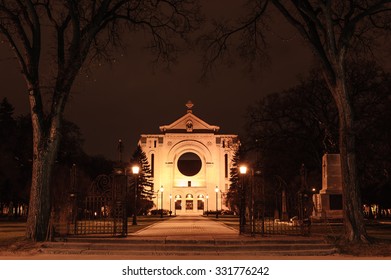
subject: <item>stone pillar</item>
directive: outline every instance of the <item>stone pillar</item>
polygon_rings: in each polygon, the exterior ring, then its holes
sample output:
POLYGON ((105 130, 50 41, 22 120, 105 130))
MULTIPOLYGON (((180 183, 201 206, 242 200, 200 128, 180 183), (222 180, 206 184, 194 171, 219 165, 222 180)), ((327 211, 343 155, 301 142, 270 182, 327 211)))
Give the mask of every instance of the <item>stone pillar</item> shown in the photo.
POLYGON ((313 219, 343 219, 342 202, 342 181, 340 159, 340 154, 325 154, 322 159, 322 188, 319 193, 313 196, 314 206, 313 219))
POLYGON ((281 202, 282 208, 282 215, 281 220, 284 221, 288 221, 289 219, 287 211, 287 207, 286 192, 284 188, 282 191, 282 204, 281 202))

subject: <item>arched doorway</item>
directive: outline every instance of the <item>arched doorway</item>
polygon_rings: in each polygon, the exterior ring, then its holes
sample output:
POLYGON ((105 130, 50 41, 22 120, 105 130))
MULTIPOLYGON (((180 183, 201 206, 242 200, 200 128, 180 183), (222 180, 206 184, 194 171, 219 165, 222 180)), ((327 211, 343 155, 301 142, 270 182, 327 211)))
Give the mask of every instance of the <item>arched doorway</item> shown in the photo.
POLYGON ((189 192, 186 196, 186 213, 193 213, 194 207, 193 199, 194 199, 193 195, 190 193, 189 192))
POLYGON ((205 210, 205 196, 203 194, 199 194, 197 197, 197 209, 198 211, 202 211, 202 214, 205 210))

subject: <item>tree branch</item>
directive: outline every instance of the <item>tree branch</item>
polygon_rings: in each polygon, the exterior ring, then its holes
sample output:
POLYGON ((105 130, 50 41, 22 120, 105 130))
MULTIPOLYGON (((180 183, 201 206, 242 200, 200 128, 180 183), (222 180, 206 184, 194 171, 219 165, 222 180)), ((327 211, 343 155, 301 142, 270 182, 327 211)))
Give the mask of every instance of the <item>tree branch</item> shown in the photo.
POLYGON ((215 34, 209 36, 205 36, 200 39, 202 40, 210 42, 204 47, 205 51, 204 59, 203 72, 202 76, 205 77, 211 70, 216 61, 224 56, 225 51, 226 51, 228 46, 228 42, 232 36, 248 29, 252 26, 256 25, 261 18, 264 14, 268 6, 269 1, 264 1, 259 11, 258 11, 247 20, 243 23, 232 29, 227 29, 221 25, 216 25, 215 34))
POLYGON ((13 50, 22 70, 22 74, 25 75, 26 79, 31 80, 31 78, 29 75, 29 73, 26 62, 18 47, 10 33, 4 25, 0 23, 0 32, 3 33, 10 45, 12 50, 13 50))

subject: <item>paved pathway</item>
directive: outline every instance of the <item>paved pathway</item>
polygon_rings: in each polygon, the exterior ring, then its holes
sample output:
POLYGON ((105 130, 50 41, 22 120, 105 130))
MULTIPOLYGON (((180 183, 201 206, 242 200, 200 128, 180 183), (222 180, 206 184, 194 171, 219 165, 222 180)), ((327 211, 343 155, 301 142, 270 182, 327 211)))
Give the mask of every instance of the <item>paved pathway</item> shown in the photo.
POLYGON ((200 216, 177 216, 177 217, 154 224, 144 229, 130 235, 130 237, 156 237, 165 238, 166 240, 173 239, 196 239, 200 240, 222 238, 237 238, 239 234, 237 230, 227 226, 221 222, 216 221, 200 216))

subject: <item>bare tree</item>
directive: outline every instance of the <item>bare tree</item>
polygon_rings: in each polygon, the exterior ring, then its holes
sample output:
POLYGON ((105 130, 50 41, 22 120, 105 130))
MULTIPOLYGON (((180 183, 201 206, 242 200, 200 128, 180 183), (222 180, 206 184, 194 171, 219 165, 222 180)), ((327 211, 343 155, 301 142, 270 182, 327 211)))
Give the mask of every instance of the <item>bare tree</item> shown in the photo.
POLYGON ((358 185, 355 146, 355 119, 352 107, 351 96, 346 83, 346 73, 345 64, 347 56, 355 51, 367 51, 371 49, 377 36, 390 29, 391 1, 383 0, 352 0, 348 1, 302 0, 281 1, 277 0, 252 0, 247 2, 251 9, 247 16, 240 20, 238 24, 230 26, 217 24, 215 31, 211 36, 206 37, 205 71, 209 70, 215 61, 222 57, 235 41, 235 35, 241 34, 237 47, 240 54, 251 61, 256 57, 263 54, 265 38, 265 24, 267 24, 267 16, 274 11, 285 18, 310 47, 316 58, 320 61, 324 78, 337 106, 339 119, 339 144, 343 182, 344 223, 346 240, 353 242, 368 241, 367 235, 361 210, 360 189, 358 185))
MULTIPOLYGON (((277 93, 273 93, 262 98, 257 102, 249 106, 246 116, 246 134, 242 142, 250 149, 260 154, 258 158, 262 163, 258 164, 268 171, 263 173, 268 177, 279 178, 287 182, 293 182, 298 174, 297 169, 303 162, 306 166, 308 179, 313 179, 310 185, 319 187, 321 183, 322 157, 323 153, 333 153, 338 152, 338 114, 336 106, 324 80, 319 74, 320 70, 317 66, 296 86, 277 93)), ((356 114, 355 124, 357 140, 356 144, 358 171, 363 202, 387 205, 390 197, 380 197, 377 193, 386 192, 387 175, 391 161, 389 121, 391 115, 390 106, 389 91, 391 76, 372 60, 349 61, 346 73, 354 110, 356 114)))
POLYGON ((104 57, 113 46, 120 44, 122 31, 135 32, 140 31, 149 36, 151 49, 156 56, 156 61, 171 62, 175 57, 177 40, 184 37, 198 25, 198 8, 194 1, 186 0, 65 0, 61 1, 45 0, 0 0, 0 32, 9 44, 17 59, 26 83, 33 127, 33 161, 32 180, 26 236, 30 240, 45 240, 50 213, 50 183, 53 163, 56 158, 60 136, 59 132, 63 115, 74 81, 86 59, 104 57), (45 62, 51 67, 44 67, 45 62))

